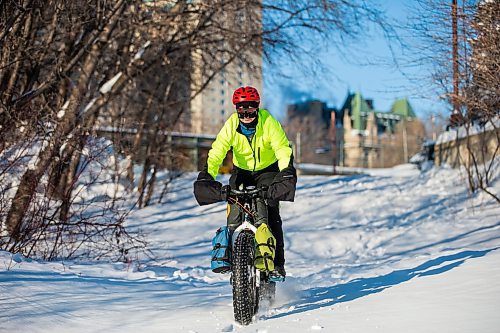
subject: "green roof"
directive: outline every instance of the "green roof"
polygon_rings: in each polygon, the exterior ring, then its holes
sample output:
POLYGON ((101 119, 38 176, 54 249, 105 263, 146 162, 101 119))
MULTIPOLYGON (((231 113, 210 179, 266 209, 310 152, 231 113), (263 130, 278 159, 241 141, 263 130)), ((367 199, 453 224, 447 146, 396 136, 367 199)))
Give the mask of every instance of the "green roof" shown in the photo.
POLYGON ((342 108, 341 107, 342 112, 347 109, 348 110, 353 121, 353 129, 362 130, 363 126, 361 118, 361 114, 364 113, 373 112, 369 105, 360 93, 356 92, 357 93, 348 93, 348 97, 346 99, 342 108))
POLYGON ((365 130, 368 116, 370 112, 374 112, 379 130, 388 129, 393 132, 396 124, 403 118, 416 118, 416 114, 407 99, 405 98, 397 100, 393 103, 390 111, 386 112, 375 111, 363 96, 358 92, 353 93, 349 93, 340 111, 342 116, 346 110, 350 114, 352 122, 352 128, 356 130, 365 130))
POLYGON ((392 106, 390 112, 404 117, 409 117, 416 118, 416 115, 408 100, 405 98, 397 100, 392 104, 392 106))
POLYGON ((356 93, 351 101, 352 113, 354 120, 353 128, 356 129, 360 130, 365 129, 362 127, 365 127, 361 120, 361 114, 363 113, 367 113, 373 111, 365 100, 360 93, 356 93))

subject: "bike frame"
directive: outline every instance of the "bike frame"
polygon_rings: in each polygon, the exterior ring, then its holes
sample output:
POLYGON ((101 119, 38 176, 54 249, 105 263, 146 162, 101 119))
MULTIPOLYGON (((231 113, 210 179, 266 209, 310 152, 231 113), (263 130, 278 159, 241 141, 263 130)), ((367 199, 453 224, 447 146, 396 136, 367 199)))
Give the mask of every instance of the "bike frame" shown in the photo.
MULTIPOLYGON (((241 231, 246 230, 251 230, 255 235, 257 229, 252 222, 253 218, 248 212, 250 208, 250 203, 247 201, 245 201, 243 207, 244 209, 243 222, 237 227, 233 233, 233 243, 241 231)), ((231 194, 240 195, 246 195, 250 196, 258 193, 260 191, 256 189, 247 189, 242 191, 236 190, 231 190, 231 194)), ((254 200, 256 198, 250 197, 250 200, 254 200)))
POLYGON ((249 221, 251 217, 245 211, 243 220, 244 222, 237 228, 236 228, 233 234, 234 236, 234 234, 238 235, 241 231, 245 230, 249 230, 253 232, 255 234, 257 230, 257 228, 249 221))

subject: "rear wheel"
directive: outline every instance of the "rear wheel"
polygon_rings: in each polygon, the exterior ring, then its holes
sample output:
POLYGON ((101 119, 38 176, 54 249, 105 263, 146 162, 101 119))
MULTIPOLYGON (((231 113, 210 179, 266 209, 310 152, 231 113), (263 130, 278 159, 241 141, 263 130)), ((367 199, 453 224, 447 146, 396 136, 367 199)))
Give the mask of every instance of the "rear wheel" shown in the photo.
POLYGON ((258 302, 256 282, 256 270, 254 266, 255 249, 254 238, 254 234, 247 232, 241 232, 238 236, 235 242, 233 252, 232 278, 233 292, 233 303, 235 320, 242 325, 247 325, 251 323, 253 316, 256 312, 258 307, 258 302))

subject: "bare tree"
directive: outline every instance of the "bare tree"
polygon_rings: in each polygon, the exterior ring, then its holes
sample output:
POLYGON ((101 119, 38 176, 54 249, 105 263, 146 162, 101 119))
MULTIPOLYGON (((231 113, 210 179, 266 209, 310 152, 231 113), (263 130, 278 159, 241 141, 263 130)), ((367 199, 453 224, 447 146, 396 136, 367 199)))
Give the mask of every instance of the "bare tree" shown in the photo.
POLYGON ((416 53, 420 57, 413 57, 413 61, 430 69, 434 86, 448 102, 451 108, 449 123, 451 127, 461 127, 466 133, 465 139, 457 138, 456 142, 457 156, 461 158, 459 164, 466 166, 469 189, 473 192, 480 190, 487 192, 499 202, 498 196, 488 190, 500 145, 500 135, 497 127, 500 108, 498 71, 500 67, 498 45, 500 38, 498 11, 500 10, 500 3, 496 1, 462 1, 422 0, 417 2, 415 24, 411 27, 421 45, 416 53), (466 154, 460 154, 460 146, 466 146, 466 154))
MULTIPOLYGON (((0 152, 2 159, 22 153, 24 146, 30 153, 7 161, 3 175, 20 176, 11 183, 6 176, 0 179, 2 190, 2 228, 7 235, 0 245, 13 251, 31 253, 27 246, 35 240, 38 247, 50 238, 53 251, 38 251, 51 258, 61 255, 62 245, 73 232, 85 240, 89 234, 121 237, 124 233, 122 219, 117 217, 107 224, 95 216, 90 220, 82 214, 76 202, 82 187, 87 188, 92 184, 82 182, 82 171, 88 158, 84 152, 95 148, 91 144, 99 120, 108 114, 113 128, 134 128, 136 137, 131 147, 116 147, 117 151, 125 153, 131 162, 143 164, 144 172, 139 182, 141 206, 151 202, 158 172, 165 160, 164 151, 174 151, 168 144, 168 133, 181 127, 188 116, 188 102, 202 92, 218 73, 237 60, 251 69, 259 69, 255 59, 263 55, 269 61, 283 57, 292 57, 303 50, 304 40, 309 39, 311 43, 324 39, 355 37, 361 30, 361 23, 380 20, 380 13, 361 1, 284 1, 268 3, 257 0, 174 1, 106 0, 26 0, 20 1, 8 0, 0 2, 0 152), (15 166, 18 173, 11 173, 15 166)), ((76 250, 63 253, 74 255, 76 250)), ((133 182, 131 171, 128 179, 133 182)))
POLYGON ((498 14, 500 10, 500 1, 485 1, 479 3, 474 14, 469 22, 470 28, 470 37, 466 40, 470 42, 471 52, 469 59, 470 63, 467 84, 463 92, 464 97, 463 102, 467 109, 467 123, 475 123, 483 129, 483 134, 479 138, 479 142, 475 143, 468 135, 467 142, 467 147, 469 154, 470 162, 468 166, 469 183, 472 190, 479 189, 494 197, 500 204, 500 197, 489 189, 495 166, 495 158, 500 154, 500 131, 498 127, 498 121, 500 117, 500 51, 498 46, 500 42, 500 18, 498 14), (485 127, 490 129, 486 132, 485 127))

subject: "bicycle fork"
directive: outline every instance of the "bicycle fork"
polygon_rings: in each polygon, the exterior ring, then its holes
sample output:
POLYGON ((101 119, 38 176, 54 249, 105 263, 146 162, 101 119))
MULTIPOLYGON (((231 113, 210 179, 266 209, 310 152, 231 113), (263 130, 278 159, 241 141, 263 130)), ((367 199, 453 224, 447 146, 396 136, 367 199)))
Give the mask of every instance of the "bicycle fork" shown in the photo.
MULTIPOLYGON (((236 228, 233 233, 232 238, 232 245, 233 249, 235 246, 235 242, 241 232, 247 231, 251 231, 255 238, 255 236, 257 229, 252 223, 252 219, 251 215, 247 212, 245 210, 243 217, 243 223, 236 228)), ((253 272, 255 276, 256 286, 258 289, 260 286, 260 273, 256 270, 254 266, 254 262, 252 262, 253 272)), ((244 206, 248 207, 248 203, 244 206)), ((256 258, 252 258, 253 261, 256 258)))

